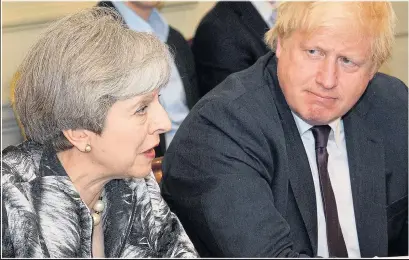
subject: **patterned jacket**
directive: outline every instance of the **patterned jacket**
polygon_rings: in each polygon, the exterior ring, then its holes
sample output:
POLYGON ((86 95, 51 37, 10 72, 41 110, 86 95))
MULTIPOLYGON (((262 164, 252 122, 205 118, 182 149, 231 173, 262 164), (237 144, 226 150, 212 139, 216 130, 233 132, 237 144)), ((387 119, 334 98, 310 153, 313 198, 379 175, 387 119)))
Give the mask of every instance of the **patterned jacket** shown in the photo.
MULTIPOLYGON (((50 257, 76 257, 87 258, 92 257, 91 240, 93 230, 92 219, 89 209, 81 200, 79 195, 59 161, 53 148, 49 145, 41 145, 31 141, 27 141, 17 146, 11 146, 2 151, 2 257, 33 257, 37 258, 50 257)), ((102 194, 106 207, 102 214, 102 219, 104 234, 105 257, 113 257, 139 258, 146 257, 197 257, 197 253, 178 219, 171 211, 160 195, 159 187, 152 173, 148 177, 141 179, 112 180, 106 185, 102 194)))

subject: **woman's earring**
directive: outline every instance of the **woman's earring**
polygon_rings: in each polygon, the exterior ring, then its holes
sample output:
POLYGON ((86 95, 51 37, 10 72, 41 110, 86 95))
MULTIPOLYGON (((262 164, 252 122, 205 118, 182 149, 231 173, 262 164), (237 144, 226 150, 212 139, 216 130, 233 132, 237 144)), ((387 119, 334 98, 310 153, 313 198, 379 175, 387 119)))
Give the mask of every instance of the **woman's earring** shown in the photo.
POLYGON ((92 149, 90 145, 88 143, 85 147, 85 152, 89 153, 92 149))

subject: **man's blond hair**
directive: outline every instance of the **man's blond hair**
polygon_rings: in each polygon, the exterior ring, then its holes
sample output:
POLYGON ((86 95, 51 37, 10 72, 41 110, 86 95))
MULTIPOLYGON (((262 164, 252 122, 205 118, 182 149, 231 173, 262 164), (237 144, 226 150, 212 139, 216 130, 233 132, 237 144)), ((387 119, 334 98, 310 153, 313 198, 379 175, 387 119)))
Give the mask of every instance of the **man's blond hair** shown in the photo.
POLYGON ((294 31, 301 30, 309 33, 321 27, 325 27, 333 25, 339 21, 343 21, 348 20, 351 25, 351 30, 357 30, 365 36, 371 37, 372 41, 372 59, 378 69, 390 56, 392 47, 394 40, 394 33, 396 17, 390 2, 360 2, 356 1, 344 2, 327 1, 303 2, 296 2, 284 1, 279 4, 277 8, 277 19, 274 27, 266 33, 265 38, 267 44, 274 50, 277 38, 284 39, 288 38, 294 31), (331 11, 331 15, 327 14, 331 11))

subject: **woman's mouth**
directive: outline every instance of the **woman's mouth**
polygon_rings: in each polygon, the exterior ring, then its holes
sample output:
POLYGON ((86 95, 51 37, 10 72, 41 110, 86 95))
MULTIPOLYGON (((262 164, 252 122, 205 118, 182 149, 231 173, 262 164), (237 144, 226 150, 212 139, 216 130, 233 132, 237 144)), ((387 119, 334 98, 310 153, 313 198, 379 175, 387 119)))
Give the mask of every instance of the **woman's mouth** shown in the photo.
POLYGON ((142 153, 146 156, 146 157, 150 159, 154 159, 156 154, 155 153, 155 147, 159 145, 160 144, 156 145, 153 147, 149 149, 142 153))
POLYGON ((146 156, 146 157, 150 159, 154 159, 155 157, 155 149, 153 148, 150 149, 142 153, 146 156))

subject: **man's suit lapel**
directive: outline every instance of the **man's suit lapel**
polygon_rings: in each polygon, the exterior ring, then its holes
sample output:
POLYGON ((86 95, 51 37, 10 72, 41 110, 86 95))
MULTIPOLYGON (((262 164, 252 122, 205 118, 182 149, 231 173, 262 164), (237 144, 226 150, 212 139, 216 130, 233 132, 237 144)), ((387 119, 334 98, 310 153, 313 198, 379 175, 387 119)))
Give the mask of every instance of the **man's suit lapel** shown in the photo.
POLYGON ((311 244, 312 251, 315 256, 317 252, 317 214, 315 190, 309 163, 301 138, 291 113, 290 114, 282 117, 283 128, 286 138, 289 167, 290 184, 299 209, 308 233, 311 244))
POLYGON ((287 104, 279 85, 276 76, 276 72, 275 61, 273 67, 270 68, 270 72, 273 78, 273 82, 271 83, 276 106, 281 119, 286 144, 288 159, 288 164, 290 185, 303 220, 310 240, 313 255, 316 255, 317 251, 317 214, 315 190, 311 171, 306 153, 299 133, 290 109, 287 104))
POLYGON ((264 34, 270 29, 266 23, 251 2, 230 2, 229 4, 232 9, 237 13, 242 21, 243 25, 250 29, 253 34, 263 46, 267 49, 266 45, 264 43, 264 34))
POLYGON ((351 185, 358 238, 362 257, 367 257, 375 255, 380 256, 387 256, 388 252, 387 244, 387 229, 386 200, 385 159, 383 142, 374 129, 364 121, 364 116, 369 109, 368 102, 361 101, 353 110, 344 117, 344 125, 350 175, 351 185))

